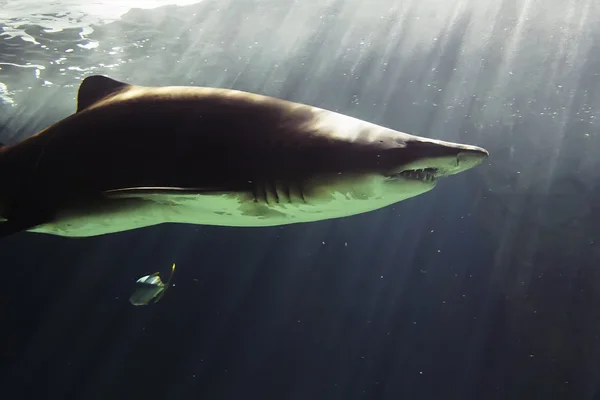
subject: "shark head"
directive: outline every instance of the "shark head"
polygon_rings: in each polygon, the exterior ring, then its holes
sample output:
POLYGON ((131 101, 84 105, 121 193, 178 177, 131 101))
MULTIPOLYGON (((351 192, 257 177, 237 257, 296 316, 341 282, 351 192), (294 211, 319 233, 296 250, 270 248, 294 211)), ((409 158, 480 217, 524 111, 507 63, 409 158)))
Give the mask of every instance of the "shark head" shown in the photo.
POLYGON ((397 140, 399 147, 385 150, 385 157, 390 159, 386 162, 391 166, 381 172, 383 185, 388 193, 403 193, 409 197, 434 189, 438 179, 459 173, 474 167, 483 162, 488 156, 488 152, 483 148, 438 140, 428 139, 411 135, 400 134, 397 140))
POLYGON ((480 147, 426 138, 397 131, 335 113, 321 111, 313 130, 320 132, 325 132, 327 137, 342 138, 352 144, 347 150, 340 142, 335 143, 338 147, 332 154, 338 153, 338 158, 343 159, 337 172, 310 177, 305 184, 304 196, 309 203, 319 203, 323 207, 330 201, 332 205, 351 214, 374 210, 421 194, 431 190, 435 187, 439 179, 465 171, 483 162, 488 156, 488 152, 480 147))

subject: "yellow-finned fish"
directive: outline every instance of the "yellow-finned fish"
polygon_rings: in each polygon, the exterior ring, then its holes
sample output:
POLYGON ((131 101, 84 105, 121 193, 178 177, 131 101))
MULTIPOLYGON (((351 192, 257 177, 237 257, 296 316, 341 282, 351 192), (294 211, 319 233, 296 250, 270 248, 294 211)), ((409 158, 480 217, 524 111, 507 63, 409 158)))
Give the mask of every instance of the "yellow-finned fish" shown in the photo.
POLYGON ((158 272, 148 275, 142 277, 137 280, 134 292, 130 298, 130 303, 136 306, 148 305, 151 300, 155 299, 153 303, 157 303, 164 295, 171 282, 175 270, 176 264, 173 262, 171 273, 166 284, 162 282, 158 272))

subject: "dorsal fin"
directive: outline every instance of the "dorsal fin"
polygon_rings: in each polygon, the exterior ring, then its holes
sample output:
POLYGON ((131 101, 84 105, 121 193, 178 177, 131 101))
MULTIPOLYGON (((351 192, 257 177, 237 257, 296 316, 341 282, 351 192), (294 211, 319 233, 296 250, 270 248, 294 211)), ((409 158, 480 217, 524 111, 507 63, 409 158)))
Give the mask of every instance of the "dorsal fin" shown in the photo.
POLYGON ((77 113, 109 95, 118 91, 130 85, 126 83, 118 81, 108 77, 100 75, 93 75, 85 78, 80 85, 78 92, 77 105, 77 113))

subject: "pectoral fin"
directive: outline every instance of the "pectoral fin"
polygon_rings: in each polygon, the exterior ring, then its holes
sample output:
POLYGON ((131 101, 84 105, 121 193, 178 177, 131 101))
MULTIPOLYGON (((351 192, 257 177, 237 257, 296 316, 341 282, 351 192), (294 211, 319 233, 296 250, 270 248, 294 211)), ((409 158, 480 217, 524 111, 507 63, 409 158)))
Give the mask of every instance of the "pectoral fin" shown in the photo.
POLYGON ((7 237, 20 232, 26 231, 40 225, 51 222, 54 216, 50 213, 42 212, 28 212, 30 213, 20 212, 20 213, 12 215, 5 220, 0 222, 0 237, 7 237))
POLYGON ((131 188, 124 188, 105 191, 103 194, 107 197, 112 199, 133 198, 149 198, 158 196, 173 195, 191 195, 195 194, 199 195, 212 193, 225 192, 229 191, 222 188, 194 188, 172 187, 133 187, 131 188))

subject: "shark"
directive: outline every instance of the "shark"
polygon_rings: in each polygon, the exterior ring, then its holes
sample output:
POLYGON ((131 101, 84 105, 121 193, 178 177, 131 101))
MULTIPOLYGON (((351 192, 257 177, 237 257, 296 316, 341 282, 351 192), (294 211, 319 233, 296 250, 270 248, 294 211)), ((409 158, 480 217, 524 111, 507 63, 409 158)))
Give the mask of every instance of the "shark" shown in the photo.
POLYGON ((265 227, 341 218, 377 210, 432 190, 439 179, 471 169, 488 157, 488 152, 480 147, 426 138, 398 131, 325 109, 267 96, 237 90, 192 86, 144 86, 131 84, 100 75, 92 75, 83 79, 77 92, 77 109, 74 113, 20 142, 0 147, 0 237, 25 231, 69 237, 90 237, 169 223, 242 227, 265 227))

